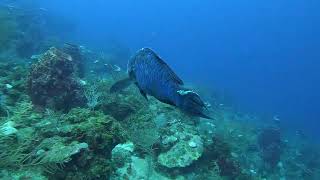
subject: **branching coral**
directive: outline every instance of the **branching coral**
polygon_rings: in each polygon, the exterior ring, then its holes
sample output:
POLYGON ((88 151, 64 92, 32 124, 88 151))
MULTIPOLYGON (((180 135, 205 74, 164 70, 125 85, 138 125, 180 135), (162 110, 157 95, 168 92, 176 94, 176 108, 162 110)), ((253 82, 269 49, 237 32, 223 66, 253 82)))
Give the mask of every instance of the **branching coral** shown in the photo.
POLYGON ((51 137, 53 138, 48 138, 44 140, 25 158, 23 162, 24 166, 41 166, 45 168, 47 170, 56 170, 62 168, 63 168, 64 164, 72 160, 72 156, 79 153, 83 150, 85 150, 88 148, 88 144, 84 143, 79 143, 75 141, 68 143, 67 142, 65 138, 57 137, 51 137))
POLYGON ((152 146, 159 141, 160 135, 157 128, 156 124, 154 123, 152 118, 153 118, 152 114, 148 113, 147 113, 142 109, 136 114, 135 118, 129 118, 127 121, 131 123, 123 123, 123 127, 124 125, 126 127, 129 139, 135 144, 136 148, 145 153, 151 154, 152 155, 153 153, 152 146))
POLYGON ((12 114, 9 119, 11 121, 15 122, 18 126, 22 126, 23 127, 31 125, 39 121, 42 117, 42 115, 34 111, 34 108, 31 102, 29 101, 24 101, 17 103, 17 105, 13 108, 12 109, 12 114))
POLYGON ((101 97, 102 93, 101 94, 98 90, 97 84, 95 83, 93 83, 85 87, 85 89, 84 94, 87 100, 87 105, 90 109, 94 109, 99 103, 99 101, 101 97))
POLYGON ((29 142, 19 143, 18 144, 13 136, 9 137, 6 137, 0 136, 0 150, 1 148, 0 155, 0 168, 6 168, 10 167, 15 168, 19 167, 23 164, 23 160, 28 156, 28 153, 27 152, 30 147, 30 146, 29 142))

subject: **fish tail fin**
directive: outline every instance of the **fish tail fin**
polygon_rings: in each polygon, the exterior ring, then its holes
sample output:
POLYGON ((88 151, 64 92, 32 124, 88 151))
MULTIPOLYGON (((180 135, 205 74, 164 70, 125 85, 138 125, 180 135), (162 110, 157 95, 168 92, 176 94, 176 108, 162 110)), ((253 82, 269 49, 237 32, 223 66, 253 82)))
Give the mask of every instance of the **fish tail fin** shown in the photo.
POLYGON ((180 99, 181 103, 180 104, 181 108, 188 113, 192 114, 193 115, 208 119, 214 119, 203 112, 206 110, 206 106, 204 102, 203 102, 198 94, 190 90, 184 90, 183 89, 184 93, 179 93, 181 98, 180 99))
POLYGON ((114 83, 111 87, 109 91, 111 92, 109 93, 115 93, 125 89, 126 88, 130 85, 132 84, 132 80, 129 78, 126 78, 122 79, 114 83))

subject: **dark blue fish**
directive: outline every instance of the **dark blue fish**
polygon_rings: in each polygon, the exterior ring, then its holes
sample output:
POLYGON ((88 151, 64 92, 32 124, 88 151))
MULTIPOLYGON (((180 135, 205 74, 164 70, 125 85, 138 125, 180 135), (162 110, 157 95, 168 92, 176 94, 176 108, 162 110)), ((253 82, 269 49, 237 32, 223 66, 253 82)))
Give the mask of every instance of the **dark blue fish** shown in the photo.
POLYGON ((184 83, 174 72, 155 52, 148 48, 144 48, 140 50, 129 60, 127 70, 129 77, 126 79, 121 80, 117 82, 111 87, 110 92, 116 92, 127 87, 133 82, 139 89, 141 94, 147 99, 147 95, 151 95, 160 101, 177 107, 188 113, 205 118, 212 119, 203 113, 206 108, 206 106, 197 93, 196 93, 190 89, 183 87, 184 83))

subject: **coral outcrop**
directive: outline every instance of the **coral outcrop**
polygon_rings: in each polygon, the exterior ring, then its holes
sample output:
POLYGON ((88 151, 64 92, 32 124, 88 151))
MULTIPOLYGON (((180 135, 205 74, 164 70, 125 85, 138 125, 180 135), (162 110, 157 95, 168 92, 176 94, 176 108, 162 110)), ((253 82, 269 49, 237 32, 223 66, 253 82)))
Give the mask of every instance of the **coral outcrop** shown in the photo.
POLYGON ((166 146, 169 144, 175 144, 167 151, 162 153, 158 156, 158 160, 159 164, 168 168, 179 168, 186 167, 192 164, 192 163, 200 158, 203 152, 203 142, 199 135, 189 134, 182 132, 184 133, 176 133, 175 135, 167 137, 162 142, 163 145, 166 146))
POLYGON ((45 113, 36 113, 31 102, 22 102, 12 109, 12 116, 6 119, 5 123, 0 123, 0 150, 0 168, 10 168, 10 173, 4 172, 0 173, 0 177, 19 177, 28 172, 42 172, 43 177, 52 177, 64 179, 80 178, 87 177, 88 179, 101 178, 106 178, 111 172, 111 165, 109 160, 111 159, 111 151, 114 146, 124 141, 123 131, 115 119, 100 112, 87 109, 75 108, 70 111, 66 114, 60 114, 48 109, 45 113))
MULTIPOLYGON (((25 62, 20 64, 17 60, 0 63, 0 179, 110 179, 114 180, 131 179, 180 179, 214 179, 218 180, 227 179, 250 180, 279 179, 320 179, 320 160, 319 147, 311 146, 300 133, 288 136, 284 133, 280 138, 280 128, 260 128, 267 126, 258 117, 238 112, 231 108, 219 102, 210 102, 214 107, 214 120, 206 120, 199 118, 191 117, 172 106, 162 103, 151 97, 146 101, 134 85, 118 93, 109 93, 109 89, 117 77, 104 74, 98 77, 99 72, 85 73, 82 79, 81 67, 82 61, 87 64, 93 64, 100 66, 102 62, 94 63, 100 60, 89 56, 82 60, 81 51, 85 51, 76 45, 66 44, 63 49, 51 48, 45 53, 34 57, 32 66, 25 62)), ((118 75, 125 75, 121 70, 118 75)))
POLYGON ((76 74, 75 63, 70 55, 65 53, 57 48, 52 48, 42 55, 38 62, 32 65, 28 79, 28 92, 34 104, 46 108, 50 108, 60 110, 68 110, 74 107, 80 106, 84 106, 86 102, 84 95, 83 89, 76 74))
POLYGON ((68 142, 66 138, 64 138, 57 136, 53 136, 55 137, 45 139, 36 147, 30 157, 25 160, 26 163, 35 164, 41 164, 45 166, 50 166, 52 167, 56 165, 56 164, 60 164, 67 163, 72 160, 72 156, 77 155, 75 154, 81 153, 88 150, 88 144, 83 142, 84 143, 80 143, 76 141, 68 142))
POLYGON ((128 142, 124 144, 118 144, 112 151, 112 162, 116 165, 115 170, 110 179, 112 180, 129 179, 155 179, 168 180, 170 179, 154 170, 155 165, 154 167, 152 160, 150 157, 142 158, 134 154, 134 145, 132 142, 128 142))
POLYGON ((280 160, 281 152, 281 144, 280 129, 275 127, 268 127, 270 128, 266 128, 259 134, 258 139, 258 144, 261 150, 261 154, 262 158, 268 166, 269 165, 271 169, 272 168, 276 167, 276 166, 280 160))
POLYGON ((2 106, 1 113, 7 115, 5 114, 7 113, 2 111, 6 111, 6 106, 11 105, 9 106, 14 106, 17 102, 26 97, 26 77, 28 73, 28 67, 25 65, 18 64, 14 62, 9 61, 4 63, 0 63, 0 105, 2 106))

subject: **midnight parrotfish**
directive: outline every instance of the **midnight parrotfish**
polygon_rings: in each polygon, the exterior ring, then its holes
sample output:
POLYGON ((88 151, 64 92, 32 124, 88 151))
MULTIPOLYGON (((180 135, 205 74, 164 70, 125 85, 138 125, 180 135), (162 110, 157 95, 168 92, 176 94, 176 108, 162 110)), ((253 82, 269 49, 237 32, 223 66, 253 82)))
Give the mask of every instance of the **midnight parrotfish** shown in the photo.
POLYGON ((170 105, 175 106, 192 115, 209 119, 213 119, 205 114, 206 106, 197 93, 190 89, 183 87, 184 83, 174 72, 154 51, 149 48, 142 48, 129 60, 127 68, 127 72, 129 77, 121 80, 112 85, 110 89, 111 93, 117 92, 127 87, 133 83, 137 86, 140 91, 141 95, 147 99, 147 95, 153 96, 157 99, 162 102, 170 105))

